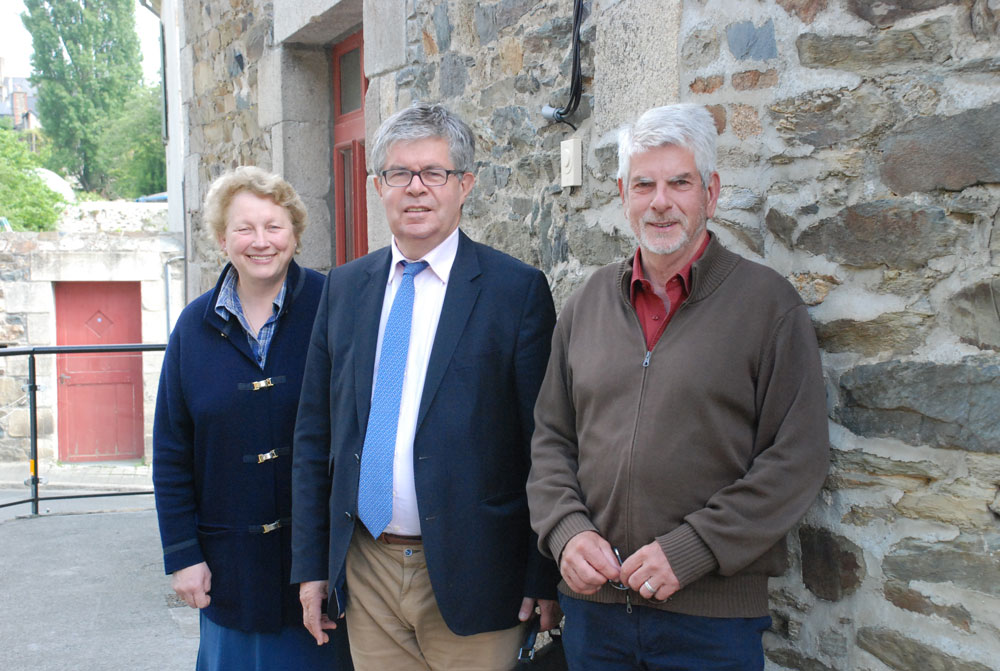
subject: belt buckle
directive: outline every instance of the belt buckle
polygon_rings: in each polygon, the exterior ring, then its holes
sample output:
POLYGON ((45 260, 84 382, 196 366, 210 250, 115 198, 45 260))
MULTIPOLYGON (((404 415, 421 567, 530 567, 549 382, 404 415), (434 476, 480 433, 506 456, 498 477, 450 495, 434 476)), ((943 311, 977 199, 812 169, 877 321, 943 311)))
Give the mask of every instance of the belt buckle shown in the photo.
POLYGON ((277 454, 273 448, 272 450, 266 453, 258 454, 257 457, 258 461, 256 462, 259 464, 263 463, 269 460, 277 458, 277 454))
POLYGON ((277 520, 271 523, 261 525, 262 529, 262 533, 266 534, 281 528, 281 520, 277 520))

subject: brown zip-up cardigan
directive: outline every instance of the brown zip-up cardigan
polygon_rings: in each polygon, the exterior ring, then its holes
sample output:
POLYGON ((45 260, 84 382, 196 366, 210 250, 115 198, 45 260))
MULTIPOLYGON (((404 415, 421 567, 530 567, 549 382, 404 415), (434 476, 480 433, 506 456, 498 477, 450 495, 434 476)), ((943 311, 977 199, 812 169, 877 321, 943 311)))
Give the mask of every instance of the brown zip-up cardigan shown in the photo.
MULTIPOLYGON (((715 617, 754 617, 768 614, 767 579, 786 570, 785 536, 812 504, 828 470, 828 432, 824 383, 815 335, 807 310, 793 287, 775 271, 729 252, 715 237, 692 269, 692 290, 651 352, 647 351, 641 326, 629 299, 632 260, 606 266, 594 273, 566 304, 556 326, 551 356, 536 406, 531 469, 527 487, 532 521, 542 551, 557 559, 571 536, 593 529, 620 549, 623 559, 655 539, 663 549, 682 588, 664 604, 654 604, 630 592, 631 602, 681 613, 715 617)), ((590 597, 573 593, 563 581, 559 590, 577 598, 608 603, 625 603, 626 595, 608 585, 590 597)))

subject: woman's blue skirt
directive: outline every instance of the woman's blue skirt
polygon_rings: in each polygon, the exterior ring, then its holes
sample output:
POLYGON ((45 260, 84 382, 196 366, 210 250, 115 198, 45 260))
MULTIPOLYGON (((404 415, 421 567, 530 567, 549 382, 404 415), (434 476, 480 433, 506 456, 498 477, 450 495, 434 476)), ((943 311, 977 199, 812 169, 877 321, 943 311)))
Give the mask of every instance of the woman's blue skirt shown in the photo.
POLYGON ((196 670, 201 671, 287 671, 313 670, 320 671, 349 671, 353 669, 345 627, 341 626, 334 630, 326 630, 331 640, 326 644, 319 647, 303 625, 290 625, 275 633, 246 632, 221 626, 211 621, 201 611, 200 616, 200 641, 196 670))

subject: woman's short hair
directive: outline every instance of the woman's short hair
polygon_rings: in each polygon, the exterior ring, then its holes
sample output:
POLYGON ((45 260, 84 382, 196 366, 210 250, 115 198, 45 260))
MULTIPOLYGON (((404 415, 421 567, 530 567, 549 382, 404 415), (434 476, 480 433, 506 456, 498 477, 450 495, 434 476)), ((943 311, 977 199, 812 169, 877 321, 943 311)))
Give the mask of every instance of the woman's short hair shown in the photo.
POLYGON ((630 158, 635 154, 659 147, 671 145, 683 147, 691 151, 704 188, 708 188, 709 181, 716 168, 716 145, 717 131, 713 116, 704 106, 688 103, 682 103, 649 109, 641 115, 635 123, 620 130, 618 143, 619 159, 618 178, 626 182, 629 177, 630 158))
POLYGON ((288 212, 296 240, 300 242, 302 233, 307 225, 307 210, 294 188, 280 176, 253 166, 242 166, 220 176, 212 184, 206 196, 203 215, 205 221, 217 239, 224 237, 227 223, 226 216, 228 208, 235 196, 242 192, 249 192, 257 196, 270 199, 288 212))
POLYGON ((373 139, 371 157, 375 175, 379 175, 384 168, 391 145, 397 142, 439 138, 447 141, 453 168, 465 172, 473 172, 474 166, 475 138, 469 126, 455 114, 440 104, 417 102, 397 112, 384 121, 377 131, 373 139))

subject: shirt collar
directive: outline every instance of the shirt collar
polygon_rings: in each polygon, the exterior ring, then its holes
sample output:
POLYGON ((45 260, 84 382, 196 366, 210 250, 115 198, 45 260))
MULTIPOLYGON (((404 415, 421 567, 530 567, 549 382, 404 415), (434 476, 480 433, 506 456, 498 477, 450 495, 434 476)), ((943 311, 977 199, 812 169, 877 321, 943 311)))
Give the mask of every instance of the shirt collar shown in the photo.
MULTIPOLYGON (((640 249, 638 247, 633 257, 632 272, 632 278, 630 288, 630 297, 634 304, 637 292, 651 288, 651 282, 645 278, 642 266, 640 249)), ((685 296, 690 295, 691 268, 696 261, 700 259, 708 245, 711 238, 711 233, 709 233, 689 263, 674 276, 681 282, 685 296)))
MULTIPOLYGON (((457 254, 459 239, 459 231, 457 227, 446 239, 418 260, 426 261, 430 269, 442 283, 446 284, 457 254)), ((401 261, 409 261, 399 250, 394 236, 391 247, 392 262, 389 271, 388 282, 392 282, 401 261)))
MULTIPOLYGON (((228 321, 230 314, 239 318, 242 313, 242 306, 239 301, 237 292, 238 274, 234 266, 230 265, 220 288, 215 310, 218 315, 228 321)), ((287 288, 287 276, 273 302, 273 314, 280 314, 287 288)))

